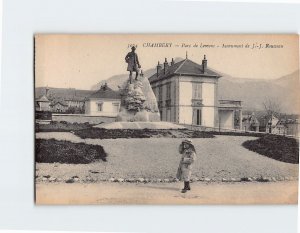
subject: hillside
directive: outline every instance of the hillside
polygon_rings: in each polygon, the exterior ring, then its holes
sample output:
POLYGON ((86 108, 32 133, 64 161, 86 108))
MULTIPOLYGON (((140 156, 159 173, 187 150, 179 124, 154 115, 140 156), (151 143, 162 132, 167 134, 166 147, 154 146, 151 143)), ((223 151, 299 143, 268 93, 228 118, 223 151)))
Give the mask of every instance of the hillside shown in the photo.
MULTIPOLYGON (((53 88, 49 87, 48 97, 51 99, 67 99, 82 100, 92 94, 95 91, 89 90, 80 90, 73 88, 53 88)), ((46 88, 44 87, 38 87, 36 88, 35 89, 35 97, 38 98, 46 93, 46 88)))
MULTIPOLYGON (((273 80, 255 79, 236 78, 215 70, 223 76, 219 80, 219 99, 226 99, 239 100, 243 101, 243 108, 249 110, 263 110, 263 103, 267 98, 278 102, 281 106, 283 112, 290 113, 299 113, 299 108, 295 107, 300 105, 299 92, 300 88, 299 79, 299 71, 296 71, 288 75, 273 80)), ((109 86, 114 90, 118 90, 118 86, 121 86, 128 78, 128 74, 122 74, 113 76, 106 80, 109 86)), ((156 72, 155 68, 144 71, 145 77, 149 77, 156 72)), ((101 82, 93 86, 94 90, 98 89, 103 82, 101 82)))
POLYGON ((224 77, 220 78, 219 83, 219 99, 235 99, 243 101, 243 105, 245 109, 250 110, 260 110, 264 107, 262 105, 265 100, 268 99, 278 102, 281 106, 282 112, 291 113, 298 113, 300 104, 299 97, 299 91, 300 87, 299 82, 299 71, 296 71, 291 74, 274 80, 252 79, 246 79, 244 80, 236 78, 230 77, 224 77))
MULTIPOLYGON (((299 114, 300 99, 299 92, 300 88, 299 79, 299 70, 274 80, 254 79, 249 79, 233 77, 227 74, 214 70, 223 76, 219 79, 219 99, 224 99, 239 100, 243 101, 243 106, 245 110, 263 110, 263 103, 266 99, 270 99, 279 103, 283 112, 290 114, 299 114)), ((83 98, 88 96, 96 90, 105 82, 114 90, 118 90, 118 86, 121 86, 128 78, 128 74, 119 74, 121 75, 116 75, 109 78, 105 81, 100 82, 94 85, 91 90, 76 90, 73 88, 68 89, 64 88, 50 88, 49 95, 65 99, 72 98, 83 98)), ((152 68, 144 71, 145 77, 149 77, 156 72, 156 68, 152 68)), ((38 97, 45 93, 45 88, 36 88, 36 97, 38 97)), ((181 61, 181 58, 176 58, 175 62, 181 61)))
MULTIPOLYGON (((102 81, 96 84, 92 87, 92 90, 98 90, 102 84, 104 84, 106 81, 109 86, 110 87, 115 90, 118 90, 118 86, 122 86, 122 85, 129 77, 129 73, 125 74, 117 75, 115 75, 111 77, 104 81, 102 81)), ((156 67, 146 70, 143 70, 144 76, 148 78, 153 75, 156 71, 156 67)), ((175 63, 180 61, 183 59, 178 57, 174 59, 175 63)), ((133 73, 133 77, 135 77, 135 73, 133 73)))

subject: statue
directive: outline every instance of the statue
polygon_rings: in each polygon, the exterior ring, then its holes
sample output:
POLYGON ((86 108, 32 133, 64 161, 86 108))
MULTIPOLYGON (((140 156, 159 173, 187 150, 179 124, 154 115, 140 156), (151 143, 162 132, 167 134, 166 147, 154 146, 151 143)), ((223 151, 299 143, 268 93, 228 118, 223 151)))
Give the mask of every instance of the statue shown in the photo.
POLYGON ((137 80, 138 74, 139 74, 139 70, 141 67, 140 62, 139 64, 138 56, 135 52, 136 48, 134 46, 130 49, 133 50, 127 54, 125 58, 126 63, 128 63, 127 70, 128 71, 130 72, 129 77, 130 85, 132 82, 132 72, 135 72, 136 74, 135 80, 137 80))

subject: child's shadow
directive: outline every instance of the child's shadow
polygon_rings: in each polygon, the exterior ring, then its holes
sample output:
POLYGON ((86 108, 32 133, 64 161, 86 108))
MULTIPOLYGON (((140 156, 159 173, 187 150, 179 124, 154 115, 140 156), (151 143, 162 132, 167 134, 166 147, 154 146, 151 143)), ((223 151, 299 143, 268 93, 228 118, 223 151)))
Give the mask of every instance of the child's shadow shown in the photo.
POLYGON ((168 190, 175 191, 182 190, 180 188, 174 187, 164 187, 149 185, 147 185, 147 188, 149 188, 161 190, 163 189, 164 190, 168 190))

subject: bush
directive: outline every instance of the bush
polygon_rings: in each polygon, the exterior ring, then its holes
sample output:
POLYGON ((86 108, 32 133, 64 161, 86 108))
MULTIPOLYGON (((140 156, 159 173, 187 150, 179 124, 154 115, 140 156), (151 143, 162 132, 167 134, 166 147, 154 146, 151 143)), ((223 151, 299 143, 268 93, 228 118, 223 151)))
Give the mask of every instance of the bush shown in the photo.
POLYGON ((38 132, 68 132, 83 129, 91 128, 93 125, 88 123, 88 122, 83 123, 79 123, 75 122, 76 123, 71 123, 64 121, 57 122, 55 121, 51 121, 50 124, 36 124, 35 127, 35 131, 38 132))
POLYGON ((296 139, 292 138, 284 137, 285 136, 267 134, 263 136, 256 140, 250 140, 243 143, 242 145, 246 148, 250 150, 273 159, 289 163, 298 164, 299 162, 299 143, 296 139))
POLYGON ((35 119, 44 120, 51 120, 52 118, 52 113, 49 111, 35 111, 35 119))
POLYGON ((36 139, 35 149, 36 148, 35 154, 36 162, 45 163, 56 163, 79 164, 86 164, 101 160, 106 161, 107 155, 102 146, 98 145, 92 145, 81 143, 74 143, 66 141, 60 141, 52 139, 47 140, 43 139, 36 139))

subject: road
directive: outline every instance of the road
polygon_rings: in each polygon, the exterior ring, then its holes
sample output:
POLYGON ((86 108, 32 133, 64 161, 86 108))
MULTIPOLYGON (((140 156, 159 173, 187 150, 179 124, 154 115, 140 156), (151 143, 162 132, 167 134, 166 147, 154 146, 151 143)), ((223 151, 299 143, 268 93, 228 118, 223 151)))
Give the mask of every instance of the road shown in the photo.
POLYGON ((128 183, 115 183, 105 182, 85 184, 79 183, 65 184, 67 183, 38 183, 36 186, 36 204, 297 204, 298 190, 298 185, 297 181, 287 181, 283 182, 275 182, 261 183, 257 182, 217 183, 219 182, 209 183, 199 182, 191 184, 192 190, 184 195, 180 191, 182 183, 150 183, 144 184, 140 183, 136 184, 128 183))

